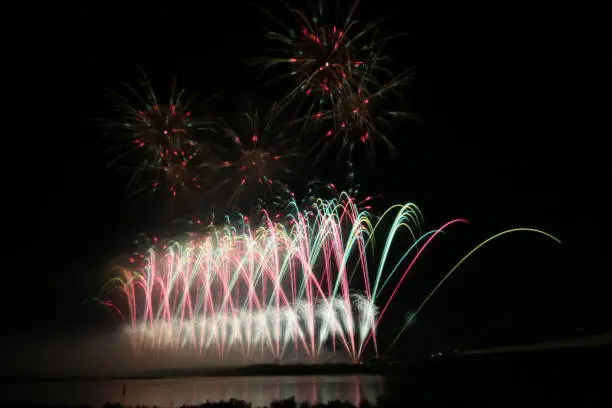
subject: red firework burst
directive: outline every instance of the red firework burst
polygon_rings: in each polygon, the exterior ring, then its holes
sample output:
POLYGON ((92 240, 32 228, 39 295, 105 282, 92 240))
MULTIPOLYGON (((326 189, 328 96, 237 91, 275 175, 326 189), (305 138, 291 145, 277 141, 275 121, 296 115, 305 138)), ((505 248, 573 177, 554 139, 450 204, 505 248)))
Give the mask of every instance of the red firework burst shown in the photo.
POLYGON ((289 8, 297 25, 283 25, 283 32, 270 32, 267 39, 284 44, 280 55, 261 59, 260 62, 265 70, 278 65, 290 65, 288 76, 297 78, 297 85, 288 95, 289 100, 300 94, 314 97, 314 102, 322 103, 341 88, 343 82, 348 80, 367 81, 375 81, 371 70, 365 69, 380 60, 380 48, 382 43, 377 39, 377 24, 360 26, 354 18, 354 14, 358 1, 352 7, 346 10, 342 18, 334 18, 333 13, 328 13, 322 3, 310 12, 299 9, 289 8))
POLYGON ((320 142, 324 147, 318 151, 321 155, 333 142, 340 142, 343 148, 348 148, 348 160, 352 159, 353 148, 357 145, 365 146, 369 158, 373 159, 375 155, 374 144, 378 141, 382 142, 388 149, 393 150, 393 144, 385 134, 385 130, 389 128, 394 119, 410 118, 414 116, 406 112, 385 109, 387 100, 394 96, 399 96, 398 92, 407 79, 404 75, 396 78, 391 82, 377 89, 373 92, 369 91, 365 83, 357 83, 350 81, 343 82, 330 106, 304 118, 305 127, 310 130, 310 134, 319 135, 323 133, 324 137, 320 142))
POLYGON ((210 129, 210 122, 195 118, 184 99, 184 90, 177 91, 175 85, 171 89, 170 96, 164 102, 159 99, 148 81, 145 78, 144 85, 145 92, 143 97, 133 88, 125 84, 128 93, 126 96, 114 94, 122 117, 111 124, 122 141, 129 141, 132 147, 126 152, 117 156, 115 161, 126 157, 131 160, 122 166, 133 171, 130 185, 136 187, 136 191, 151 191, 166 190, 173 198, 180 192, 201 188, 201 170, 212 158, 209 152, 205 154, 202 143, 197 140, 198 135, 210 129))
POLYGON ((265 201, 287 189, 282 179, 291 172, 288 161, 299 156, 296 150, 286 148, 287 140, 282 127, 275 124, 280 108, 275 104, 268 114, 261 118, 256 110, 243 114, 243 130, 225 125, 223 129, 224 136, 232 140, 232 146, 223 155, 228 158, 220 163, 224 176, 219 186, 230 185, 233 191, 227 205, 234 205, 239 196, 243 195, 251 198, 255 197, 265 201))

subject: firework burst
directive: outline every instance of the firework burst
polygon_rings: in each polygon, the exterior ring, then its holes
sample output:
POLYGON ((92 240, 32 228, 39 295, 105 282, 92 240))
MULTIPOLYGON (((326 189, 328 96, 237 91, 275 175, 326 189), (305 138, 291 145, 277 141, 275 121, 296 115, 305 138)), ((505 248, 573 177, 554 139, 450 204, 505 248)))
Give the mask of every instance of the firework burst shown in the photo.
POLYGON ((287 186, 284 179, 293 173, 290 166, 291 161, 300 156, 296 149, 287 146, 288 139, 285 127, 277 125, 280 106, 275 104, 267 114, 262 116, 254 108, 242 114, 239 126, 235 127, 224 125, 221 131, 223 137, 231 140, 231 146, 219 155, 226 158, 220 165, 223 174, 220 189, 229 185, 232 192, 227 205, 239 205, 238 200, 242 195, 248 201, 252 203, 252 199, 256 197, 257 203, 254 207, 257 212, 265 204, 268 208, 273 204, 283 206, 291 199, 292 195, 287 186))
POLYGON ((311 104, 326 104, 335 93, 340 92, 344 81, 355 81, 375 84, 377 80, 371 67, 381 68, 381 61, 385 59, 380 52, 384 41, 379 41, 376 23, 362 26, 353 18, 358 4, 357 0, 347 11, 336 4, 335 10, 324 6, 323 1, 319 1, 317 6, 308 11, 293 8, 289 10, 296 24, 288 25, 274 19, 282 27, 281 31, 268 32, 266 38, 272 42, 282 44, 282 48, 274 51, 277 55, 257 61, 267 70, 279 66, 289 67, 288 73, 278 78, 293 77, 297 82, 287 97, 287 103, 299 95, 305 95, 311 104), (338 18, 333 11, 344 10, 344 16, 338 18))
POLYGON ((137 191, 155 192, 161 190, 165 191, 174 197, 180 192, 191 191, 202 188, 202 171, 212 160, 211 154, 197 138, 211 129, 211 122, 194 117, 185 96, 185 91, 177 89, 175 82, 171 88, 168 99, 163 100, 159 98, 145 76, 143 83, 144 92, 140 93, 134 88, 124 83, 125 95, 114 92, 113 96, 120 113, 119 119, 108 123, 121 141, 129 143, 131 148, 115 158, 112 163, 125 162, 122 167, 132 170, 131 187, 135 187, 137 191))
POLYGON ((407 112, 386 109, 388 100, 399 97, 402 86, 406 83, 407 77, 400 76, 370 92, 365 83, 357 83, 349 81, 345 81, 327 109, 322 109, 302 119, 307 135, 324 135, 323 139, 318 142, 323 147, 317 151, 321 154, 334 143, 341 145, 341 151, 348 150, 348 160, 352 162, 354 146, 363 145, 369 160, 373 160, 375 156, 375 142, 382 142, 391 152, 394 148, 393 143, 384 133, 393 128, 393 122, 398 119, 408 119, 415 116, 407 112))
POLYGON ((326 149, 332 145, 329 141, 339 142, 341 149, 348 152, 347 159, 351 162, 354 147, 359 144, 366 146, 367 161, 373 161, 375 155, 374 143, 379 140, 392 151, 393 145, 385 134, 392 119, 412 116, 406 113, 386 109, 387 100, 391 95, 398 96, 409 78, 408 71, 395 76, 387 66, 390 58, 383 53, 384 44, 392 37, 381 38, 377 22, 363 25, 356 20, 356 10, 359 2, 355 1, 350 8, 342 7, 337 3, 335 8, 319 0, 317 6, 308 11, 290 8, 296 24, 288 26, 277 20, 284 30, 268 33, 267 38, 283 45, 282 49, 277 51, 279 56, 261 60, 265 69, 283 65, 290 67, 287 75, 298 79, 296 83, 283 101, 284 106, 297 105, 297 122, 302 122, 302 136, 317 137, 313 151, 317 152, 315 162, 319 160, 326 149))

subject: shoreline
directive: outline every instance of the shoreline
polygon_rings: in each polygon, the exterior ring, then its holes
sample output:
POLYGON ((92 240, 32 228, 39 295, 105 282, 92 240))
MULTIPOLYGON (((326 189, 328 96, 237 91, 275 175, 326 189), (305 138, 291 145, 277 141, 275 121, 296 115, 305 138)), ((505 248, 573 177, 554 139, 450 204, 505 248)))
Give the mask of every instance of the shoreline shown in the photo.
POLYGON ((478 371, 482 370, 486 372, 503 367, 537 367, 546 371, 552 368, 559 369, 569 366, 586 366, 599 364, 605 356, 612 357, 612 345, 603 345, 575 347, 559 349, 518 351, 502 350, 495 352, 435 354, 427 358, 422 358, 410 361, 378 361, 361 364, 342 363, 282 364, 256 364, 244 366, 229 366, 225 367, 178 369, 165 369, 142 371, 124 375, 83 376, 39 376, 27 375, 0 376, 0 381, 7 382, 15 381, 48 382, 77 381, 132 380, 186 378, 193 377, 245 377, 268 376, 325 376, 348 375, 372 375, 390 377, 409 377, 425 375, 440 371, 457 370, 478 371))
POLYGON ((24 381, 47 382, 76 381, 121 380, 158 379, 164 379, 198 377, 243 377, 266 376, 309 376, 362 375, 388 375, 397 370, 396 365, 384 364, 354 364, 334 363, 332 364, 258 364, 242 366, 219 367, 204 369, 169 369, 144 371, 140 373, 125 375, 103 376, 24 376, 0 377, 0 381, 24 381))

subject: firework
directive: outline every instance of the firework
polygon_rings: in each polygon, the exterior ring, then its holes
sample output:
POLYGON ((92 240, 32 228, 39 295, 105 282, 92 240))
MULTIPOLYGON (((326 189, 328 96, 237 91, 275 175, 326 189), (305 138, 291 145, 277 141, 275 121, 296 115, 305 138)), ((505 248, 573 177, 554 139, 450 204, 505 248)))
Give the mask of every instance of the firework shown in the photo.
POLYGON ((364 211, 371 212, 373 208, 372 204, 376 199, 381 197, 372 195, 363 197, 359 195, 358 185, 353 185, 353 189, 347 189, 341 192, 334 183, 326 182, 316 179, 308 183, 306 194, 301 197, 300 206, 303 210, 310 210, 316 207, 321 200, 329 201, 330 200, 335 200, 339 202, 343 205, 347 204, 346 200, 349 200, 360 212, 364 211))
POLYGON ((204 356, 213 354, 223 358, 238 352, 244 359, 267 358, 285 358, 295 353, 317 361, 323 349, 342 350, 354 361, 360 360, 369 344, 377 351, 377 326, 394 295, 385 296, 391 287, 402 282, 418 256, 441 230, 454 223, 466 221, 456 219, 436 230, 421 234, 422 215, 414 204, 393 207, 382 217, 391 219, 375 271, 370 279, 372 239, 382 220, 375 224, 369 212, 359 212, 352 199, 344 194, 344 200, 319 201, 310 211, 294 211, 283 223, 266 216, 261 227, 255 228, 244 222, 219 229, 211 227, 207 235, 186 242, 169 245, 165 250, 149 250, 146 266, 138 271, 123 269, 123 278, 116 281, 127 299, 125 318, 130 322, 128 330, 136 351, 168 349, 179 351, 190 350, 204 356), (393 242, 405 229, 413 241, 398 264, 386 264, 393 242), (420 243, 420 249, 408 264, 404 262, 420 243))
POLYGON ((284 208, 293 195, 286 184, 286 178, 293 173, 290 166, 300 155, 294 147, 287 147, 289 139, 286 135, 286 130, 283 126, 278 124, 279 105, 275 104, 266 115, 260 115, 257 110, 251 109, 242 115, 239 126, 233 127, 226 125, 222 126, 221 132, 224 138, 231 141, 231 145, 219 155, 224 158, 219 167, 223 170, 219 187, 223 188, 227 186, 232 190, 230 198, 226 201, 226 206, 238 205, 241 209, 251 207, 258 211, 265 206, 268 210, 273 206, 284 208), (252 202, 255 196, 257 201, 256 205, 240 205, 240 196, 246 197, 247 202, 252 202))
POLYGON ((534 233, 542 235, 559 244, 562 243, 558 238, 544 231, 531 228, 512 228, 493 235, 483 241, 477 245, 458 261, 450 270, 428 294, 415 311, 407 313, 405 317, 405 322, 401 329, 389 346, 390 350, 408 327, 412 325, 421 311, 428 303, 432 297, 436 294, 438 290, 468 258, 472 256, 484 246, 490 242, 511 233, 524 232, 534 233))
POLYGON ((137 191, 153 191, 164 190, 174 197, 180 192, 202 188, 203 169, 211 159, 211 153, 205 150, 197 138, 199 133, 206 133, 211 127, 211 122, 195 118, 185 98, 185 91, 177 89, 174 83, 166 100, 160 100, 148 80, 144 77, 142 94, 125 83, 126 95, 116 94, 112 95, 118 104, 120 118, 109 123, 122 142, 128 142, 132 148, 117 157, 113 163, 127 157, 131 160, 124 166, 134 172, 129 186, 136 186, 137 191))
POLYGON ((297 101, 297 121, 302 123, 302 135, 315 138, 316 161, 320 160, 326 149, 334 144, 330 141, 338 142, 342 149, 348 152, 348 162, 352 161, 353 148, 359 144, 366 146, 367 161, 374 161, 374 143, 379 140, 391 150, 393 146, 386 134, 393 119, 413 116, 404 112, 388 110, 386 106, 390 95, 398 96, 409 78, 407 72, 395 76, 384 64, 390 59, 383 54, 383 46, 388 39, 380 40, 377 23, 361 26, 354 17, 358 1, 348 9, 336 8, 345 12, 342 18, 326 9, 321 0, 312 12, 295 9, 290 9, 300 29, 294 29, 284 26, 283 31, 269 33, 268 38, 286 45, 282 56, 263 60, 265 69, 280 65, 289 65, 290 76, 297 78, 297 85, 292 88, 283 102, 286 107, 297 101))
MULTIPOLYGON (((358 200, 359 186, 354 180, 353 153, 356 146, 364 146, 369 159, 374 157, 374 143, 379 141, 391 149, 393 145, 385 133, 391 119, 412 115, 387 109, 390 95, 399 95, 409 76, 394 76, 386 67, 377 24, 360 26, 355 17, 357 0, 339 20, 325 10, 321 0, 313 13, 290 8, 298 26, 269 34, 267 38, 285 44, 279 56, 263 59, 265 70, 283 64, 295 82, 286 96, 261 118, 255 109, 243 115, 244 128, 229 126, 222 121, 196 119, 185 100, 185 92, 173 86, 167 98, 158 97, 145 77, 143 95, 126 85, 128 96, 116 96, 122 118, 111 125, 131 147, 125 155, 135 159, 127 166, 133 170, 132 183, 150 191, 163 190, 173 197, 179 193, 202 189, 204 180, 219 176, 205 201, 213 210, 209 218, 183 217, 172 226, 173 242, 143 235, 133 243, 139 248, 128 256, 126 268, 102 290, 118 289, 123 296, 118 300, 100 296, 94 300, 122 319, 136 355, 151 352, 193 353, 202 357, 241 358, 247 361, 294 358, 318 361, 329 351, 358 363, 368 351, 378 355, 379 345, 378 332, 382 320, 416 262, 438 236, 450 226, 468 222, 457 218, 432 231, 422 231, 423 220, 419 208, 411 203, 390 207, 380 218, 370 214, 372 195, 358 200), (335 142, 348 151, 346 185, 348 192, 339 193, 331 182, 310 181, 298 207, 295 193, 286 185, 299 138, 287 134, 299 123, 298 136, 316 137, 317 160, 335 142), (220 200, 224 209, 238 212, 240 219, 217 224, 214 209, 220 200), (297 117, 285 126, 276 126, 282 110, 297 103, 297 117), (229 188, 229 195, 218 192, 229 188)), ((416 311, 408 314, 392 346, 440 287, 466 259, 486 243, 511 231, 533 231, 555 238, 539 230, 523 228, 505 231, 484 241, 458 262, 425 298, 416 311)))
POLYGON ((287 25, 275 19, 283 31, 275 31, 267 33, 267 39, 272 42, 282 44, 282 49, 277 50, 278 56, 264 58, 259 61, 266 70, 280 65, 289 67, 287 76, 294 78, 298 81, 286 100, 291 100, 300 94, 308 97, 314 104, 324 104, 337 93, 346 81, 352 82, 371 83, 373 88, 377 82, 373 67, 380 67, 380 63, 385 59, 380 53, 383 42, 378 39, 376 23, 360 26, 354 17, 358 2, 356 1, 348 10, 340 8, 337 3, 335 11, 327 9, 321 0, 309 11, 292 8, 288 9, 295 20, 295 25, 287 25), (344 10, 344 16, 339 18, 334 15, 337 10, 344 10))
POLYGON ((328 109, 321 109, 311 115, 301 119, 306 129, 311 129, 307 134, 324 135, 320 143, 321 147, 318 151, 317 160, 332 144, 340 144, 341 152, 346 150, 348 161, 352 163, 354 146, 363 145, 368 158, 372 161, 375 156, 375 143, 380 140, 390 151, 395 147, 385 133, 388 129, 392 129, 393 122, 398 119, 406 119, 414 116, 406 112, 385 110, 386 102, 393 97, 399 96, 398 91, 405 82, 405 77, 399 77, 372 92, 362 83, 343 82, 328 109))
MULTIPOLYGON (((261 225, 256 226, 244 218, 238 223, 228 223, 220 229, 210 224, 205 233, 179 242, 165 243, 149 250, 142 267, 135 269, 122 268, 122 277, 113 279, 107 287, 118 288, 124 296, 126 307, 105 299, 101 303, 122 317, 136 353, 167 350, 178 353, 191 352, 204 357, 234 358, 238 355, 246 361, 305 357, 312 361, 319 360, 324 352, 341 353, 358 362, 369 348, 378 356, 378 327, 394 298, 421 255, 441 233, 453 224, 468 223, 460 218, 450 221, 436 229, 422 233, 423 220, 419 209, 412 203, 393 206, 376 219, 368 212, 359 210, 353 198, 342 192, 340 199, 320 200, 309 209, 300 211, 294 202, 294 211, 281 220, 273 219, 265 211, 261 225), (374 248, 374 236, 382 238, 382 252, 374 248)), ((557 238, 543 231, 527 228, 516 228, 493 235, 468 252, 435 286, 415 312, 408 313, 401 331, 393 341, 391 347, 446 280, 471 256, 487 243, 509 233, 524 231, 538 233, 559 242, 557 238)))

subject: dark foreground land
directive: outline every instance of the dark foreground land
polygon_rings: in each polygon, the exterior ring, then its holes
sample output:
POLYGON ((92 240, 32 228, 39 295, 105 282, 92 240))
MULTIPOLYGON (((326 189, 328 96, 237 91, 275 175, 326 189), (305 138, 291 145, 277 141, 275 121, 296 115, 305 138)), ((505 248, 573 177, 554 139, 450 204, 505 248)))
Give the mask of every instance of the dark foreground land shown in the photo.
POLYGON ((482 354, 442 357, 405 374, 390 379, 387 389, 389 395, 407 403, 397 406, 451 406, 455 403, 464 403, 472 406, 495 407, 515 407, 536 406, 541 407, 574 405, 583 407, 598 406, 612 406, 612 394, 609 379, 610 362, 612 361, 612 346, 607 346, 512 353, 482 354))
MULTIPOLYGON (((473 407, 511 407, 515 408, 529 406, 545 407, 552 406, 612 406, 612 390, 609 373, 612 351, 612 346, 595 347, 533 352, 441 356, 407 364, 398 365, 380 364, 365 365, 350 374, 373 373, 385 374, 388 378, 385 395, 375 405, 381 407, 441 407, 462 405, 473 407)), ((295 375, 315 368, 308 366, 255 366, 246 370, 241 368, 240 375, 287 374, 295 375)), ((229 401, 218 403, 200 405, 204 407, 246 407, 250 405, 241 401, 229 401)), ((339 374, 349 374, 342 371, 355 366, 323 366, 314 367, 324 371, 316 374, 331 374, 334 369, 339 374)), ((271 404, 274 408, 305 406, 290 400, 271 404)), ((352 407, 352 405, 338 402, 316 407, 352 407)))

